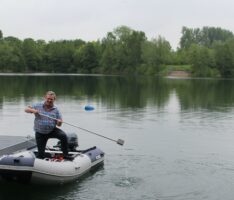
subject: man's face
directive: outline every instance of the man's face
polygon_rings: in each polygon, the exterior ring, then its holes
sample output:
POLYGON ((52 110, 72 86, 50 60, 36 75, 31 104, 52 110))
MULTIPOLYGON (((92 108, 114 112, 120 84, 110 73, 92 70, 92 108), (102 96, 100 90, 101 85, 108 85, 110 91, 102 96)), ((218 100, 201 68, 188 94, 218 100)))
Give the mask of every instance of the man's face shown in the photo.
POLYGON ((52 95, 46 95, 45 98, 45 105, 49 107, 53 107, 55 99, 56 98, 52 95))

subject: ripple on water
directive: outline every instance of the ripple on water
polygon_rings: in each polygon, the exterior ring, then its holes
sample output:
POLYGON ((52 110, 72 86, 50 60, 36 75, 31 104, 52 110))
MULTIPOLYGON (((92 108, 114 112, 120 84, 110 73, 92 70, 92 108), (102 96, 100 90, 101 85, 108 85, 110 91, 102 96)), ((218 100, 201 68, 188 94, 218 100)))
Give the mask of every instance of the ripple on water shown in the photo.
POLYGON ((135 187, 139 185, 143 180, 140 179, 142 178, 132 177, 121 177, 120 179, 115 182, 115 186, 120 187, 135 187))

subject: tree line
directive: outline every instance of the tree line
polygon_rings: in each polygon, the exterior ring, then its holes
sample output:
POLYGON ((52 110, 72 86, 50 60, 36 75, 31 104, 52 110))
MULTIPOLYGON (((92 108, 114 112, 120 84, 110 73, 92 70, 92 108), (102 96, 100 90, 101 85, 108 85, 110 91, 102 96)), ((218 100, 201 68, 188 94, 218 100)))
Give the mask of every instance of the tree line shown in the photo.
POLYGON ((232 32, 218 27, 212 27, 194 28, 182 27, 180 42, 179 48, 173 50, 170 43, 162 36, 148 40, 144 32, 134 30, 126 26, 116 27, 112 32, 108 32, 105 37, 98 41, 87 42, 81 39, 52 41, 36 40, 29 38, 22 40, 12 36, 5 37, 0 29, 0 72, 36 72, 59 73, 92 73, 115 74, 127 74, 160 75, 166 72, 167 66, 174 65, 187 65, 191 66, 191 72, 193 76, 206 77, 234 77, 234 37, 232 32))

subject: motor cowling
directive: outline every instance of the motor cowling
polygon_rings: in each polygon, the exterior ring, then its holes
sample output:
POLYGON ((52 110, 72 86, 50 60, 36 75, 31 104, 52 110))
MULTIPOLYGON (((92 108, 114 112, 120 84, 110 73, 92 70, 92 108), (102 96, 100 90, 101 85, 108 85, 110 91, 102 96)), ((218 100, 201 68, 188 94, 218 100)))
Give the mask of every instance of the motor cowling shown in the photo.
POLYGON ((78 146, 78 138, 77 134, 73 133, 67 133, 67 135, 68 147, 69 151, 75 151, 78 146))

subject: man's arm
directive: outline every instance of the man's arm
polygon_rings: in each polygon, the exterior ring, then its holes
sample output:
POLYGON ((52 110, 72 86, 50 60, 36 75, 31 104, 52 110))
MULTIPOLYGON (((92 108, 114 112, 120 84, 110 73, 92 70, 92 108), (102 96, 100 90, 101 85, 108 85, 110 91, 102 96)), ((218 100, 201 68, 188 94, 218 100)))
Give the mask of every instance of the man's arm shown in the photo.
POLYGON ((63 123, 62 116, 59 110, 57 108, 57 112, 56 115, 57 121, 56 125, 60 127, 62 124, 63 123))
POLYGON ((25 108, 25 112, 28 113, 32 113, 37 114, 39 111, 35 109, 30 106, 29 106, 25 108))

